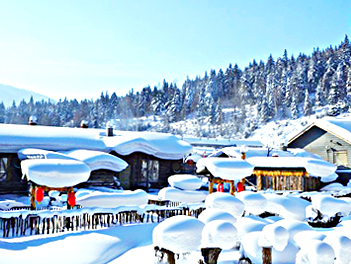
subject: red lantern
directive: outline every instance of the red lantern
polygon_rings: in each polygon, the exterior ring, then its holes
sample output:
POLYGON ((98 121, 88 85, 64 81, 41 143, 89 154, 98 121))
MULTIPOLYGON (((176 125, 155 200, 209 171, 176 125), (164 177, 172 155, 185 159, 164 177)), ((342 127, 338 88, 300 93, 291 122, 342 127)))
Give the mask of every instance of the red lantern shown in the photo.
POLYGON ((224 188, 222 183, 219 183, 217 186, 217 192, 224 192, 224 188))
POLYGON ((44 192, 42 188, 41 187, 37 187, 35 191, 35 198, 38 203, 39 203, 43 200, 44 194, 44 192))
POLYGON ((245 187, 242 182, 238 182, 237 187, 237 191, 240 192, 245 190, 245 187))
POLYGON ((75 194, 73 191, 68 193, 67 203, 72 207, 74 207, 76 205, 76 201, 75 194))

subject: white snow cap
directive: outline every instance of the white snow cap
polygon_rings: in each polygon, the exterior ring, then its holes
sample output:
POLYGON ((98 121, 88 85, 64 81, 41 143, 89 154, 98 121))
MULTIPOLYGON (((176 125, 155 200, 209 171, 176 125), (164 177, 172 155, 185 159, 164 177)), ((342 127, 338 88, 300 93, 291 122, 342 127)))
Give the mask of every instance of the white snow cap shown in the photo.
POLYGON ((83 162, 89 166, 92 171, 102 169, 109 170, 117 172, 121 172, 122 171, 128 167, 128 163, 121 159, 117 157, 110 154, 99 151, 95 151, 82 149, 76 149, 78 150, 73 150, 65 152, 62 152, 66 155, 77 160, 79 160, 83 162))
POLYGON ((68 187, 76 185, 83 182, 87 181, 90 175, 90 169, 87 165, 82 162, 74 160, 52 159, 33 159, 31 160, 25 160, 21 162, 21 166, 23 175, 26 175, 27 179, 39 185, 51 187, 68 187))
POLYGON ((209 222, 205 225, 203 229, 202 234, 201 248, 220 248, 224 250, 228 250, 233 248, 237 242, 237 231, 233 224, 229 222, 221 220, 217 220, 209 222))
POLYGON ((198 160, 197 165, 196 163, 197 169, 197 173, 203 172, 206 168, 213 176, 228 180, 239 180, 246 177, 252 175, 254 167, 249 163, 245 160, 236 159, 232 158, 225 158, 209 157, 198 160))
POLYGON ((226 221, 231 223, 235 223, 236 222, 236 218, 231 214, 223 210, 214 208, 209 208, 200 213, 199 217, 197 218, 201 221, 206 224, 212 221, 221 220, 226 221))
POLYGON ((289 238, 289 234, 287 230, 283 227, 278 225, 270 224, 272 225, 268 225, 263 228, 258 242, 261 247, 272 247, 276 249, 277 251, 281 251, 284 250, 288 243, 289 238))
POLYGON ((174 187, 185 190, 195 190, 199 189, 202 185, 203 184, 202 180, 198 177, 194 175, 186 174, 177 174, 179 175, 174 175, 169 177, 168 179, 168 183, 173 187, 174 187))
POLYGON ((230 213, 235 217, 239 217, 242 216, 244 209, 244 203, 234 196, 228 193, 215 192, 207 196, 205 203, 206 208, 215 208, 224 210, 230 213))
POLYGON ((200 190, 192 191, 180 190, 180 189, 172 187, 165 187, 160 190, 158 194, 158 199, 161 200, 166 200, 177 202, 190 203, 203 202, 206 198, 208 194, 207 191, 198 191, 200 190))
POLYGON ((350 214, 351 210, 351 205, 347 202, 343 200, 336 198, 333 197, 329 195, 314 195, 316 196, 312 196, 312 206, 320 211, 321 213, 330 217, 335 216, 336 213, 339 213, 344 216, 348 216, 350 214))
POLYGON ((175 253, 184 253, 188 252, 195 251, 199 248, 201 244, 202 232, 204 225, 201 221, 193 217, 181 215, 178 215, 167 219, 159 224, 153 231, 153 244, 158 247, 167 249, 175 253))
POLYGON ((314 230, 302 230, 299 232, 295 234, 293 241, 301 248, 308 247, 310 242, 310 240, 316 240, 323 241, 324 238, 325 240, 326 235, 322 232, 321 232, 314 230))
POLYGON ((300 232, 308 230, 313 230, 313 228, 307 224, 307 222, 298 221, 291 219, 285 219, 278 221, 274 224, 284 227, 289 233, 289 239, 292 240, 294 239, 295 235, 299 233, 300 232))
POLYGON ((253 214, 258 215, 264 212, 266 208, 267 204, 267 199, 260 193, 248 191, 243 191, 238 193, 237 193, 236 197, 244 203, 245 207, 245 211, 246 211, 253 214))
POLYGON ((80 205, 83 207, 92 207, 111 208, 115 208, 121 206, 139 206, 144 205, 148 203, 148 194, 142 190, 138 190, 132 191, 126 190, 128 191, 116 192, 107 193, 105 192, 101 193, 99 192, 94 192, 90 194, 80 197, 76 199, 76 204, 80 205))
POLYGON ((237 229, 239 238, 241 238, 245 235, 252 232, 258 231, 262 231, 263 228, 270 223, 262 218, 254 216, 244 216, 246 217, 237 218, 237 220, 235 224, 234 225, 237 229))

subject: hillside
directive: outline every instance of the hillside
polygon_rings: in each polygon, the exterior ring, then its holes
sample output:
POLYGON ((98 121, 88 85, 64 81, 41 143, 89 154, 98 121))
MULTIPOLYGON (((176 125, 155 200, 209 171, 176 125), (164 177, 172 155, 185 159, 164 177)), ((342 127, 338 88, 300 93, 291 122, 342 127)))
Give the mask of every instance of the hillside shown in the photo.
POLYGON ((31 97, 32 96, 33 96, 34 102, 43 100, 46 101, 51 100, 49 101, 54 102, 56 101, 52 99, 47 96, 33 92, 28 90, 22 89, 7 85, 1 84, 0 85, 0 102, 3 102, 4 106, 8 107, 12 106, 14 100, 15 100, 17 107, 23 99, 27 102, 29 102, 31 97))

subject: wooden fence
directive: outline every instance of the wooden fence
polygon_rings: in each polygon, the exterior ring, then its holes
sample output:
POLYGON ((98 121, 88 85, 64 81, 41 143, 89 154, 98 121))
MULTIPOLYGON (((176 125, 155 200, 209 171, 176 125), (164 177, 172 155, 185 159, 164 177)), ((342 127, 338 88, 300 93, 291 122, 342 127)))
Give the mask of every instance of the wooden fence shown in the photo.
POLYGON ((64 232, 76 231, 93 230, 121 225, 137 223, 153 223, 160 222, 167 218, 178 215, 185 215, 197 217, 205 209, 202 207, 191 209, 184 207, 172 208, 167 207, 155 209, 145 210, 142 214, 135 210, 116 212, 106 212, 107 208, 101 212, 89 212, 89 210, 77 210, 77 214, 73 210, 51 211, 32 211, 26 210, 14 211, 10 211, 6 217, 0 216, 0 237, 6 238, 32 235, 47 234, 52 234, 64 232))

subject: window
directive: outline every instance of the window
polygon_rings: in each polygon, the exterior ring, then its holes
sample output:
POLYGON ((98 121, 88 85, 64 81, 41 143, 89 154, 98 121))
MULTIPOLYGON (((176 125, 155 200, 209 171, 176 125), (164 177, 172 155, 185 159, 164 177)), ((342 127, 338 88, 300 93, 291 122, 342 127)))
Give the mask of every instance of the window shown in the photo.
POLYGON ((6 181, 7 179, 7 158, 1 157, 0 158, 0 182, 6 181))
POLYGON ((348 166, 348 162, 347 151, 345 150, 341 150, 343 151, 334 151, 333 154, 333 162, 334 164, 339 166, 343 166, 347 167, 348 166))
POLYGON ((144 182, 153 183, 158 182, 159 178, 159 162, 158 160, 144 159, 142 160, 141 177, 141 181, 144 182))

